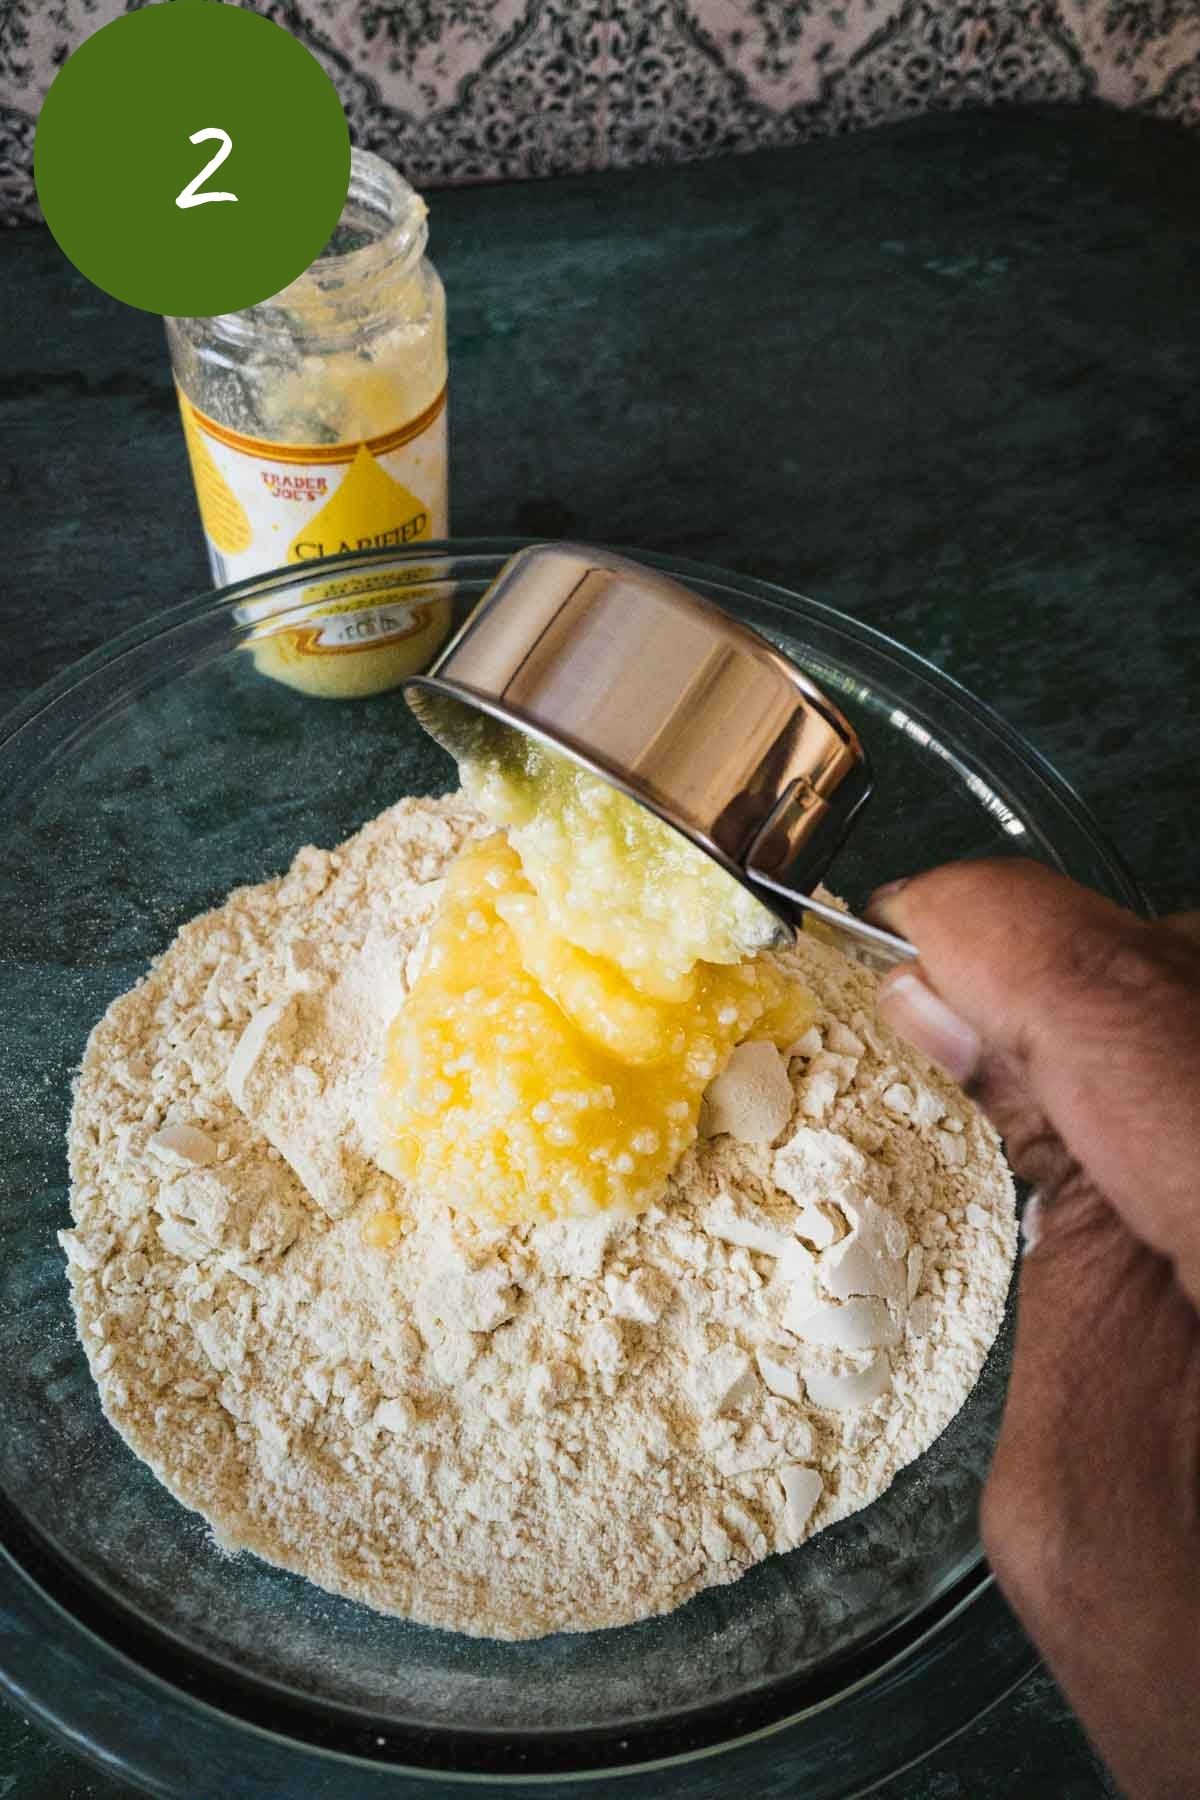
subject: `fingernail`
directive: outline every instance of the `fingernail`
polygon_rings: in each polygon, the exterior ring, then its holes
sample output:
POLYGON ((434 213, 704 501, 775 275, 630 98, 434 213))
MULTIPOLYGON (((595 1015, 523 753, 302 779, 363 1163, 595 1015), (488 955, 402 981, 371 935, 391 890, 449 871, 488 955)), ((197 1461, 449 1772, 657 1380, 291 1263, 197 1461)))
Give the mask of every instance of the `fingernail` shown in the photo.
POLYGON ((978 1064, 981 1048, 979 1037, 972 1027, 957 1015, 913 970, 900 968, 891 972, 881 985, 878 998, 879 1011, 892 1029, 939 1065, 957 1081, 963 1083, 970 1077, 978 1064))
POLYGON ((884 916, 888 902, 902 891, 909 883, 910 878, 902 877, 888 882, 875 889, 868 900, 864 909, 864 916, 873 922, 882 924, 889 922, 884 916))

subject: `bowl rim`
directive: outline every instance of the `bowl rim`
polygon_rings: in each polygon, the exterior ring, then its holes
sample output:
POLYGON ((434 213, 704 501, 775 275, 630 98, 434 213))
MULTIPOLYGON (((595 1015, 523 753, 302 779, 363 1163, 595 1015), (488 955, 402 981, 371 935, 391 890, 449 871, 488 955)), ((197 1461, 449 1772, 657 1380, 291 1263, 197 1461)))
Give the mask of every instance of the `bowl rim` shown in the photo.
MULTIPOLYGON (((941 1659, 951 1653, 942 1634, 994 1585, 979 1548, 973 1557, 915 1617, 900 1621, 861 1649, 834 1659, 825 1678, 777 1676, 733 1698, 611 1727, 472 1728, 480 1745, 521 1742, 521 1768, 510 1773, 464 1769, 460 1762, 387 1762, 390 1769, 413 1776, 508 1782, 577 1779, 669 1768, 770 1736, 888 1680, 914 1653, 934 1646, 941 1659), (619 1730, 625 1754, 579 1764, 557 1753, 541 1759, 556 1743, 596 1749, 619 1730), (797 1708, 796 1688, 814 1697, 797 1708), (672 1737, 677 1748, 651 1748, 672 1737)), ((53 1608, 127 1660, 131 1668, 210 1706, 243 1729, 264 1730, 247 1711, 252 1694, 299 1702, 309 1715, 388 1730, 387 1722, 341 1703, 320 1701, 270 1677, 242 1674, 217 1656, 187 1644, 68 1562, 4 1496, 0 1500, 0 1551, 53 1608), (59 1601, 54 1588, 74 1593, 74 1611, 59 1601), (159 1655, 158 1664, 137 1653, 147 1643, 159 1655)), ((1139 884, 1073 787, 1040 752, 986 702, 920 654, 838 608, 740 572, 669 554, 617 546, 618 553, 671 573, 766 603, 781 619, 810 617, 827 632, 911 677, 987 731, 1052 798, 1086 840, 1115 888, 1136 910, 1149 910, 1139 884)), ((0 757, 14 755, 24 732, 130 656, 200 621, 232 615, 248 595, 287 591, 342 570, 447 559, 449 579, 468 574, 473 563, 490 575, 514 552, 545 539, 504 536, 429 541, 409 548, 356 552, 280 569, 187 599, 151 615, 66 667, 0 718, 0 757)), ((465 1734, 459 1726, 421 1726, 421 1736, 460 1746, 465 1734)), ((314 602, 300 599, 270 615, 273 624, 314 610, 314 602)), ((284 1740, 328 1753, 347 1754, 302 1733, 284 1740)))
MULTIPOLYGON (((376 1777, 414 1782, 413 1800, 439 1781, 479 1788, 551 1790, 561 1782, 591 1783, 686 1771, 782 1738, 807 1721, 829 1717, 840 1707, 884 1702, 918 1675, 933 1685, 962 1675, 961 1645, 948 1634, 956 1622, 971 1632, 977 1656, 996 1663, 991 1690, 981 1699, 974 1697, 893 1759, 887 1752, 853 1789, 838 1790, 837 1800, 857 1800, 925 1758, 964 1731, 1023 1683, 1039 1665, 1038 1654, 1012 1617, 990 1572, 944 1599, 945 1611, 889 1653, 879 1665, 817 1702, 794 1712, 750 1713, 729 1736, 700 1735, 677 1749, 572 1767, 569 1758, 547 1765, 521 1755, 521 1768, 504 1769, 406 1761, 389 1752, 391 1740, 404 1738, 397 1727, 378 1734, 372 1720, 349 1747, 323 1731, 290 1732, 241 1710, 234 1683, 196 1681, 193 1668, 156 1665, 138 1653, 138 1639, 125 1634, 91 1585, 66 1568, 67 1591, 78 1585, 80 1605, 74 1608, 53 1591, 55 1571, 44 1568, 36 1544, 27 1563, 6 1543, 0 1543, 0 1619, 14 1613, 48 1651, 102 1661, 104 1682, 123 1702, 142 1710, 148 1701, 167 1708, 184 1731, 194 1714, 240 1759, 248 1745, 255 1760, 281 1752, 333 1777, 329 1800, 359 1800, 359 1782, 376 1777), (356 1785, 335 1785, 342 1775, 356 1785)), ((176 1756, 159 1757, 157 1732, 137 1763, 87 1730, 81 1685, 18 1677, 9 1662, 0 1662, 0 1692, 110 1774, 115 1763, 166 1796, 186 1796, 165 1771, 177 1771, 176 1756)), ((613 1734, 598 1726, 576 1735, 601 1743, 613 1734)), ((146 1632, 147 1643, 159 1649, 158 1635, 146 1632)), ((738 1701, 722 1704, 736 1714, 738 1701)))
MULTIPOLYGON (((833 606, 770 581, 702 561, 628 546, 599 544, 587 546, 627 557, 666 572, 723 586, 733 583, 742 591, 786 613, 802 610, 813 615, 827 629, 864 645, 887 662, 915 675, 989 730, 1065 808, 1099 854, 1113 880, 1135 910, 1149 915, 1149 901, 1131 867, 1105 833, 1076 789, 1045 756, 991 705, 919 652, 910 649, 881 630, 833 606)), ((0 716, 0 754, 39 717, 127 655, 200 620, 234 611, 248 594, 287 590, 324 573, 442 557, 459 567, 465 562, 503 559, 533 545, 554 541, 546 538, 503 535, 426 540, 406 551, 389 548, 350 552, 300 565, 289 565, 201 594, 154 613, 70 664, 0 716)), ((277 623, 294 615, 311 616, 319 603, 299 600, 270 617, 277 623)))

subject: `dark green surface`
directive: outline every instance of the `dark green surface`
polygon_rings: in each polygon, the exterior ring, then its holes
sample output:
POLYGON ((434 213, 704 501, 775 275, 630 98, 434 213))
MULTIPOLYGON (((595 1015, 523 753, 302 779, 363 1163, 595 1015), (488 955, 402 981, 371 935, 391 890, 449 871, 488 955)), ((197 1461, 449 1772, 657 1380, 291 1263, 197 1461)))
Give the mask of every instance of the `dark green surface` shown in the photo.
MULTIPOLYGON (((436 196, 432 245, 452 303, 453 524, 459 533, 563 533, 678 552, 786 582, 885 628, 989 698, 1081 788, 1162 908, 1200 900, 1200 860, 1191 823, 1200 744, 1196 560, 1200 506, 1200 227, 1200 143, 1147 121, 1101 113, 945 118, 753 159, 436 196)), ((7 704, 112 631, 208 584, 159 325, 89 288, 42 233, 0 239, 0 306, 6 355, 0 378, 0 504, 8 556, 0 703, 7 704)), ((1039 1676, 951 1747, 880 1792, 903 1800, 1086 1800, 1113 1792, 1049 1682, 1039 1676)), ((119 1792, 8 1716, 0 1724, 0 1800, 110 1800, 119 1792)))

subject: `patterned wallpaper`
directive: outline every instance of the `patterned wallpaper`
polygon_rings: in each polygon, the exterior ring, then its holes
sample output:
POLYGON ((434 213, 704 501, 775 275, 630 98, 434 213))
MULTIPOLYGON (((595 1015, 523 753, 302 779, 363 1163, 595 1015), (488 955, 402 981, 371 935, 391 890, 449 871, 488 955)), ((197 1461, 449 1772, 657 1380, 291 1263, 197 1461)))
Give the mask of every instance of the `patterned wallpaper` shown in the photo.
MULTIPOLYGON (((376 149, 401 166, 418 186, 547 175, 574 170, 743 150, 860 128, 933 109, 1022 101, 1098 99, 1200 126, 1200 0, 785 0, 257 0, 257 6, 308 44, 339 85, 355 141, 376 149)), ((0 220, 14 222, 37 216, 31 177, 33 129, 40 100, 60 63, 75 45, 122 10, 147 0, 0 0, 0 220)))

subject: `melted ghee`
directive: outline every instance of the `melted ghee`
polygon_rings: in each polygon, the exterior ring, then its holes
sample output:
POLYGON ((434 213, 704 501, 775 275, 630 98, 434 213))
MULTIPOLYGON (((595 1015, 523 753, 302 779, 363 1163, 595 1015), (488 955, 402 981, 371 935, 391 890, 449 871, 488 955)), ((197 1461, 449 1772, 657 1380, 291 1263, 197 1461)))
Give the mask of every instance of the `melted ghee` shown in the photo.
POLYGON ((718 864, 620 790, 528 737, 510 740, 508 756, 462 764, 464 790, 489 820, 507 829, 553 935, 618 966, 640 990, 663 998, 686 997, 688 979, 697 961, 731 965, 775 942, 779 929, 774 917, 718 864))
MULTIPOLYGON (((385 1168, 453 1208, 489 1214, 500 1222, 642 1210, 659 1197, 668 1174, 695 1138, 701 1096, 736 1044, 753 1035, 787 1046, 810 1025, 817 1009, 812 996, 769 959, 737 960, 738 932, 760 933, 732 879, 714 870, 734 896, 708 881, 709 861, 685 844, 686 858, 656 838, 676 836, 649 815, 650 829, 617 816, 633 802, 590 810, 583 784, 605 785, 585 775, 577 788, 556 778, 543 796, 520 789, 524 823, 497 834, 465 850, 450 871, 421 972, 391 1028, 381 1092, 385 1168), (556 861, 569 842, 585 858, 586 874, 556 861)), ((472 788, 494 817, 510 804, 474 778, 472 788)))

